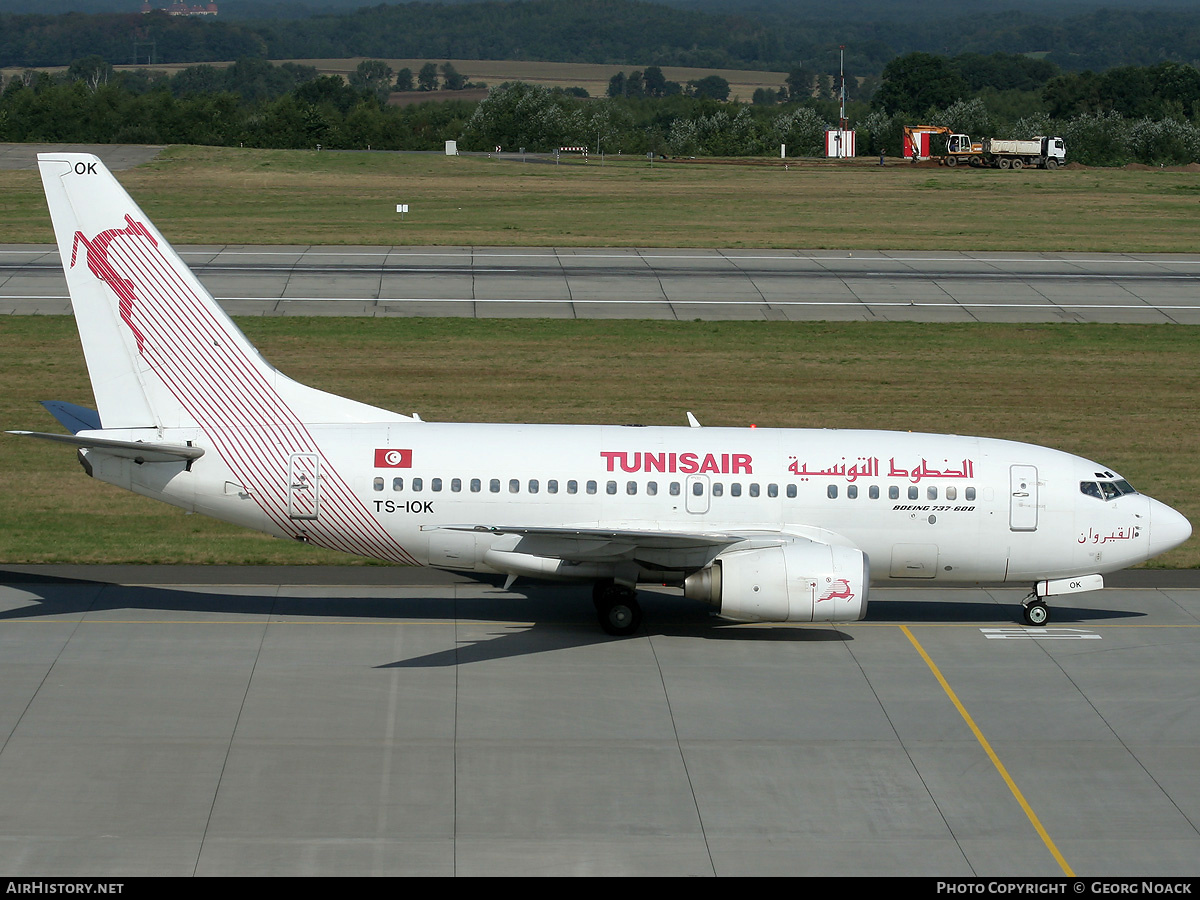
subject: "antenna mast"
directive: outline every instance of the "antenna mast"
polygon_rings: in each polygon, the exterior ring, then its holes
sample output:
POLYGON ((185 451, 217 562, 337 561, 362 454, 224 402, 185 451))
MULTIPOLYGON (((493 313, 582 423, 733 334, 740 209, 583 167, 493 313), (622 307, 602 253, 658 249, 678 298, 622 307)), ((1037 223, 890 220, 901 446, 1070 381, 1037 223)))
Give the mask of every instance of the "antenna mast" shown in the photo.
POLYGON ((844 45, 840 45, 839 52, 840 101, 840 116, 839 127, 842 132, 848 131, 848 124, 846 114, 846 91, 844 71, 844 45))

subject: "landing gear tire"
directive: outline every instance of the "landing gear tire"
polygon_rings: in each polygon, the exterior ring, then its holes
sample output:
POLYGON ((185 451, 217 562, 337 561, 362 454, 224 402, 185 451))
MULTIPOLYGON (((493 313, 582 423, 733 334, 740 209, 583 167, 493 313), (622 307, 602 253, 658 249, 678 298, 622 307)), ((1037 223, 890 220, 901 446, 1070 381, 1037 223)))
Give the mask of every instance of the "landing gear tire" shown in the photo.
POLYGON ((1049 619, 1049 611, 1047 606, 1044 601, 1038 599, 1023 605, 1023 616, 1024 622, 1028 625, 1037 627, 1044 626, 1049 619))
POLYGON ((600 627, 608 634, 619 637, 629 636, 639 631, 642 621, 642 613, 634 590, 608 582, 596 583, 593 593, 593 599, 600 627))

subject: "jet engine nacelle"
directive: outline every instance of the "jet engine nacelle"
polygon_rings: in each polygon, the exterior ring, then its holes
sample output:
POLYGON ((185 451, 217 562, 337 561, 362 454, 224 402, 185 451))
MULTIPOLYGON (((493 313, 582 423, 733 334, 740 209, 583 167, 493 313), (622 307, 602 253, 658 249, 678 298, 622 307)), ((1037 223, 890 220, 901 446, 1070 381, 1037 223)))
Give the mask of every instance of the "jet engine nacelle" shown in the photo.
POLYGON ((684 583, 685 596, 714 605, 721 616, 740 620, 778 622, 854 621, 865 617, 869 582, 869 563, 866 555, 856 549, 797 539, 775 547, 727 551, 716 558, 711 565, 689 576, 684 583))

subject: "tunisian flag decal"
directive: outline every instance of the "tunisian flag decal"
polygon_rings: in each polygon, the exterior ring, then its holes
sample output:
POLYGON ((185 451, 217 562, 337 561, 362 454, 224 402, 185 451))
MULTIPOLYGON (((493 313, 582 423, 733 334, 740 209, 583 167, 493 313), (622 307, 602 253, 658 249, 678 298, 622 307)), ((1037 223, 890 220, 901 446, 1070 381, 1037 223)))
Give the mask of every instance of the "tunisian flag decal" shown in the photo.
POLYGON ((412 449, 375 449, 374 464, 376 468, 410 468, 412 464, 412 449))

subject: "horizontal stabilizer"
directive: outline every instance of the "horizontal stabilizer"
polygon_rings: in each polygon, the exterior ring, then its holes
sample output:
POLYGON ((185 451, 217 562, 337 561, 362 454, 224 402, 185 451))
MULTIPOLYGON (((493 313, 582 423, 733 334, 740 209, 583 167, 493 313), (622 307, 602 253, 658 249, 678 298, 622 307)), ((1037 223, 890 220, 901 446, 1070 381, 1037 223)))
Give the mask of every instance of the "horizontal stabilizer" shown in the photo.
POLYGON ((102 428, 101 420, 98 412, 89 408, 61 401, 42 401, 42 405, 65 427, 69 429, 72 434, 87 430, 98 430, 102 428))
POLYGON ((100 451, 118 457, 131 459, 138 463, 149 462, 190 462, 202 456, 205 452, 202 448, 177 444, 124 441, 93 437, 22 431, 9 431, 10 434, 32 437, 72 445, 78 448, 100 451))

